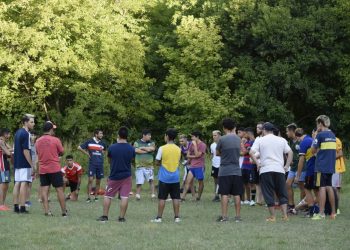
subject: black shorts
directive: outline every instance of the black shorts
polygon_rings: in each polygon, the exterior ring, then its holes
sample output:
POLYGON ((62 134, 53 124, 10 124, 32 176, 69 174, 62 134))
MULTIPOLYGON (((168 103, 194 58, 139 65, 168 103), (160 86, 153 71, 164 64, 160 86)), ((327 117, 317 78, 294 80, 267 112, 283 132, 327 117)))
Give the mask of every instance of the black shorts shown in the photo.
POLYGON ((258 181, 259 177, 256 169, 242 169, 242 175, 243 183, 246 184, 250 183, 251 184, 256 184, 260 183, 258 181))
POLYGON ((316 172, 315 175, 315 187, 323 187, 332 186, 332 175, 334 174, 316 172))
POLYGON ((68 184, 70 188, 70 191, 71 193, 77 190, 78 186, 78 184, 79 183, 68 180, 68 184))
POLYGON ((305 178, 305 182, 304 187, 308 190, 312 190, 316 188, 315 185, 314 175, 310 176, 306 176, 305 178))
POLYGON ((218 189, 219 194, 224 195, 231 195, 238 196, 243 194, 244 189, 243 185, 242 176, 232 175, 228 176, 219 176, 218 180, 219 186, 219 191, 218 189))
POLYGON ((274 172, 268 172, 260 174, 260 180, 262 193, 265 201, 269 208, 275 205, 275 196, 277 196, 280 205, 283 205, 288 203, 288 197, 287 190, 285 182, 285 175, 284 173, 274 172))
POLYGON ((218 176, 219 168, 217 168, 213 166, 212 165, 211 175, 212 177, 217 178, 218 178, 218 176))
POLYGON ((51 185, 56 188, 61 187, 63 187, 64 184, 63 179, 62 172, 55 172, 57 173, 41 174, 40 175, 40 185, 43 186, 49 186, 51 185))
POLYGON ((161 181, 159 181, 158 186, 158 199, 162 200, 166 200, 167 199, 169 194, 170 194, 171 199, 180 199, 180 183, 165 183, 161 181))

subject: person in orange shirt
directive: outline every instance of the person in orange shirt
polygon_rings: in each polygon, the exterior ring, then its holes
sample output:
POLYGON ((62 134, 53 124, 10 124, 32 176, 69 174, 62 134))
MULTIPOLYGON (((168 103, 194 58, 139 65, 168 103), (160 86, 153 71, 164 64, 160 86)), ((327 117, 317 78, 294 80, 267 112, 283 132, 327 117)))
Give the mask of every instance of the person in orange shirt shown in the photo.
POLYGON ((71 155, 67 155, 66 158, 66 164, 68 164, 61 169, 64 177, 64 190, 66 186, 70 186, 70 194, 66 197, 66 201, 67 200, 77 201, 78 197, 78 193, 80 189, 81 177, 83 173, 83 169, 79 163, 73 161, 73 156, 71 155))
MULTIPOLYGON (((337 191, 338 201, 339 202, 340 200, 340 194, 342 178, 342 174, 346 171, 344 156, 343 155, 342 144, 341 140, 337 137, 336 138, 336 162, 335 171, 336 171, 332 176, 332 185, 334 189, 335 187, 337 191)), ((340 211, 338 207, 337 212, 337 214, 340 214, 340 211)))

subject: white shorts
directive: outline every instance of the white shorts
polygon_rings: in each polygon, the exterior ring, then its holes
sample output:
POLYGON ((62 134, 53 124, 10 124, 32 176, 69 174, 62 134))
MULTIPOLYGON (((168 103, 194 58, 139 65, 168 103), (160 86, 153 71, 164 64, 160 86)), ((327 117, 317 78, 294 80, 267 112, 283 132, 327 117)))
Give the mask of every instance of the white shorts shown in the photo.
POLYGON ((23 168, 19 169, 15 169, 15 173, 14 180, 16 182, 27 182, 31 183, 32 181, 32 169, 30 168, 23 168))
POLYGON ((341 187, 342 174, 340 173, 334 173, 332 176, 332 187, 338 188, 342 188, 341 187))
POLYGON ((137 185, 141 185, 144 184, 145 180, 148 182, 154 179, 153 174, 153 170, 152 168, 140 167, 138 168, 137 168, 135 172, 136 178, 136 183, 137 185))

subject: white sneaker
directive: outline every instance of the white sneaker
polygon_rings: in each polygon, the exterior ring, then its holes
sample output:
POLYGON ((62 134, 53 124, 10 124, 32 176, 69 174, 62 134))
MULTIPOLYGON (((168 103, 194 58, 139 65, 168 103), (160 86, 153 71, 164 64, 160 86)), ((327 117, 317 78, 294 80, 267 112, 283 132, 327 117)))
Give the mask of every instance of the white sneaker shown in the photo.
POLYGON ((162 222, 162 218, 157 218, 159 217, 156 218, 151 220, 152 223, 161 223, 162 222))
POLYGON ((153 194, 151 196, 152 200, 154 198, 156 198, 156 196, 157 195, 153 194))
POLYGON ((177 216, 174 220, 175 223, 177 223, 181 222, 181 219, 178 217, 177 216))
POLYGON ((251 200, 249 204, 251 206, 255 206, 255 204, 256 204, 254 200, 251 200))
POLYGON ((251 203, 247 200, 245 200, 244 203, 244 205, 249 205, 251 203))
POLYGON ((137 200, 140 200, 141 198, 140 194, 136 194, 135 196, 137 200))

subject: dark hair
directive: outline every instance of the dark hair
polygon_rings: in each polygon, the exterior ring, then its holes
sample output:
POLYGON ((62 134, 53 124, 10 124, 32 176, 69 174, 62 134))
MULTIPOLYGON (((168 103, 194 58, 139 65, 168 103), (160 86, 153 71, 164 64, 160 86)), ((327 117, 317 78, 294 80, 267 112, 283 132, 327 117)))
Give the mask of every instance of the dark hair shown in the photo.
POLYGON ((73 155, 67 155, 66 158, 66 160, 71 159, 73 159, 73 155))
POLYGON ((253 133, 254 135, 254 129, 250 127, 247 128, 246 127, 244 131, 249 133, 253 133))
POLYGON ((300 137, 304 135, 304 131, 303 128, 297 128, 295 131, 295 135, 298 137, 300 137))
POLYGON ((287 125, 287 129, 293 131, 294 133, 297 128, 297 125, 294 123, 287 125))
POLYGON ((151 134, 151 130, 147 129, 143 129, 142 134, 142 135, 146 135, 151 134))
POLYGON ((244 127, 239 127, 235 130, 238 132, 239 131, 243 131, 244 133, 245 129, 244 127))
POLYGON ((193 131, 191 134, 191 135, 196 137, 201 138, 202 136, 201 132, 197 131, 193 131))
POLYGON ((103 131, 102 129, 95 129, 94 131, 94 135, 96 135, 100 132, 104 132, 103 131))
POLYGON ((177 133, 176 129, 172 128, 169 128, 165 133, 171 141, 175 140, 175 138, 177 137, 178 131, 177 133))
POLYGON ((275 126, 273 130, 274 131, 272 131, 275 136, 279 136, 279 132, 280 132, 279 128, 278 128, 275 126))
POLYGON ((7 128, 2 128, 0 131, 0 136, 3 136, 10 133, 10 130, 7 128))
POLYGON ((236 126, 236 125, 233 119, 229 118, 225 118, 222 122, 222 124, 225 129, 232 130, 237 127, 236 126))
POLYGON ((23 125, 25 122, 27 122, 32 118, 34 118, 34 115, 29 114, 25 114, 22 118, 21 120, 23 125))
POLYGON ((118 131, 118 135, 120 139, 127 139, 128 135, 128 129, 125 127, 120 127, 118 131))
POLYGON ((259 125, 264 125, 265 122, 264 121, 260 121, 256 124, 259 125))
POLYGON ((53 126, 55 125, 51 124, 53 123, 48 121, 44 123, 43 128, 43 132, 48 132, 55 127, 53 126))

